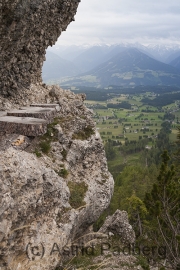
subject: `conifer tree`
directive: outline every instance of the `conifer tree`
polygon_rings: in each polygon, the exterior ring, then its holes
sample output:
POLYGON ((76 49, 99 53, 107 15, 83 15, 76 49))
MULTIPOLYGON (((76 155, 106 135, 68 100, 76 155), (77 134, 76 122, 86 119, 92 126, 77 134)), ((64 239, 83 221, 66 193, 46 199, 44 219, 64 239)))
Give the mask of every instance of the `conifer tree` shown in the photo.
POLYGON ((156 182, 153 186, 151 193, 146 193, 144 202, 145 202, 146 207, 150 214, 153 222, 153 220, 156 222, 158 231, 161 236, 162 243, 166 246, 167 254, 167 260, 172 264, 173 268, 179 270, 180 260, 180 181, 176 175, 176 171, 173 165, 169 167, 168 163, 170 159, 166 150, 162 155, 162 163, 160 169, 159 175, 156 182))
POLYGON ((180 127, 177 128, 178 130, 176 145, 176 151, 173 156, 175 165, 176 167, 176 172, 179 177, 180 177, 180 127))
POLYGON ((130 223, 132 224, 134 229, 136 233, 136 236, 140 236, 140 238, 143 234, 143 224, 147 215, 147 210, 143 202, 140 198, 136 196, 135 192, 134 191, 131 197, 127 199, 128 203, 128 211, 130 223))

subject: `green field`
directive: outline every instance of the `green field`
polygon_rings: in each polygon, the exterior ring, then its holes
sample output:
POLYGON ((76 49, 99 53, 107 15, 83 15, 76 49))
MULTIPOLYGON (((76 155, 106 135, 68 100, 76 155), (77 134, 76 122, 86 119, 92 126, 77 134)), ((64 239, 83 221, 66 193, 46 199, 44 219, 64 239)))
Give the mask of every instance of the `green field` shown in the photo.
MULTIPOLYGON (((106 141, 109 139, 117 140, 124 144, 126 139, 130 140, 138 140, 140 137, 145 138, 147 137, 155 140, 161 128, 161 124, 165 121, 164 116, 167 111, 178 109, 175 103, 169 105, 164 108, 160 111, 155 107, 144 105, 141 100, 149 95, 149 93, 144 94, 132 95, 133 96, 125 95, 119 95, 118 97, 110 99, 110 103, 116 104, 122 101, 125 101, 131 104, 131 110, 121 108, 117 109, 111 108, 102 109, 98 109, 94 108, 94 118, 96 122, 97 128, 100 133, 103 140, 106 141)), ((180 110, 173 112, 175 119, 172 123, 172 132, 170 135, 171 142, 172 141, 176 140, 177 131, 176 128, 177 124, 177 119, 180 119, 180 110)), ((92 101, 87 101, 87 104, 91 106, 96 105, 101 105, 106 106, 107 102, 99 102, 90 100, 92 101)))
MULTIPOLYGON (((120 135, 120 139, 123 142, 127 137, 130 140, 135 140, 139 139, 139 136, 145 137, 145 135, 150 136, 148 137, 154 136, 158 134, 160 129, 161 129, 162 119, 158 117, 163 117, 165 113, 145 113, 135 112, 124 109, 122 111, 118 110, 110 109, 105 110, 103 109, 97 109, 99 110, 94 110, 96 123, 97 123, 97 127, 103 139, 103 140, 112 139, 119 139, 119 138, 115 137, 120 135), (121 118, 123 120, 120 122, 121 118), (123 134, 123 139, 122 137, 123 134)), ((174 135, 177 131, 173 128, 172 132, 174 135)), ((172 137, 173 140, 173 136, 172 137)))

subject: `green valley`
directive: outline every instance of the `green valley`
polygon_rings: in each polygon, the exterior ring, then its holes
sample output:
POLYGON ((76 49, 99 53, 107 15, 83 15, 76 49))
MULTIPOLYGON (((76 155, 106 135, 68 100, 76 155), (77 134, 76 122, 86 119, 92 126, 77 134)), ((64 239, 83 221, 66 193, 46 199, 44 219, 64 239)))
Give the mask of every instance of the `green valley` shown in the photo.
MULTIPOLYGON (((87 100, 85 105, 94 110, 94 118, 96 122, 98 130, 105 144, 107 155, 109 155, 108 148, 106 146, 111 143, 112 158, 109 156, 109 165, 111 173, 115 176, 121 171, 122 167, 129 165, 135 165, 139 164, 147 166, 152 163, 152 158, 142 160, 142 155, 146 156, 149 153, 157 151, 158 148, 159 138, 163 125, 167 126, 169 144, 173 143, 177 137, 177 126, 179 125, 180 113, 179 104, 180 106, 180 101, 176 100, 172 103, 166 106, 160 107, 151 106, 143 103, 143 101, 149 99, 150 101, 154 101, 160 97, 159 95, 151 92, 144 92, 146 93, 132 94, 120 94, 120 95, 105 101, 99 101, 87 100), (130 107, 127 110, 126 107, 130 107)), ((167 146, 165 143, 163 147, 167 146)), ((163 100, 162 96, 160 100, 163 100)))

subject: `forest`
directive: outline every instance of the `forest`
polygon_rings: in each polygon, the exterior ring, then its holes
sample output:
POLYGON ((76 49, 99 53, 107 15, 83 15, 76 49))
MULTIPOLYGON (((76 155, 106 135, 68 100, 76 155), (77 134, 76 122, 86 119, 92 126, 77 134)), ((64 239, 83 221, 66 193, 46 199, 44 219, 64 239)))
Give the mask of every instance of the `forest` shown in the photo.
POLYGON ((111 103, 107 103, 107 108, 113 108, 117 109, 122 108, 127 109, 131 109, 131 105, 127 102, 125 101, 120 102, 122 103, 115 103, 117 104, 111 103))
POLYGON ((180 93, 173 93, 169 94, 162 94, 157 97, 154 99, 153 100, 146 98, 142 100, 143 103, 148 105, 158 107, 162 107, 168 105, 169 103, 173 103, 175 100, 179 100, 180 98, 180 93))

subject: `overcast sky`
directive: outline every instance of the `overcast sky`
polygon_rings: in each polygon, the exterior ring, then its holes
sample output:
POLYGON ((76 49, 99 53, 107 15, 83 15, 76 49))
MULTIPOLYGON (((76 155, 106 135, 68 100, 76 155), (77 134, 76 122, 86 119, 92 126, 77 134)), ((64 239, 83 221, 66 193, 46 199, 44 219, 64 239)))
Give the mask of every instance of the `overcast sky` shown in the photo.
POLYGON ((126 42, 132 43, 137 42, 147 45, 148 44, 161 44, 176 43, 180 44, 180 0, 81 0, 77 13, 75 17, 75 21, 70 24, 65 32, 61 36, 58 41, 58 45, 87 44, 94 44, 101 43, 112 44, 126 42))

